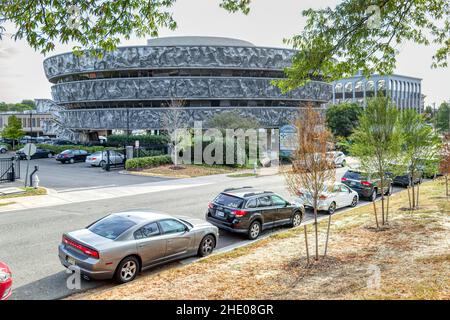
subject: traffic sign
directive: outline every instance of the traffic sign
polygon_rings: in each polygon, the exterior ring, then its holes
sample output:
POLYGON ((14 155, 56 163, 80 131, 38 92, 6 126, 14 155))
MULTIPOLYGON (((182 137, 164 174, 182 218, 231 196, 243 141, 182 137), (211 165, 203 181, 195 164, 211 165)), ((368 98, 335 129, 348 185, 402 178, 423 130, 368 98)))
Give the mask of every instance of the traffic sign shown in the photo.
POLYGON ((34 155, 35 154, 37 149, 35 144, 31 143, 26 143, 23 149, 23 153, 24 152, 26 156, 30 156, 30 157, 34 155))

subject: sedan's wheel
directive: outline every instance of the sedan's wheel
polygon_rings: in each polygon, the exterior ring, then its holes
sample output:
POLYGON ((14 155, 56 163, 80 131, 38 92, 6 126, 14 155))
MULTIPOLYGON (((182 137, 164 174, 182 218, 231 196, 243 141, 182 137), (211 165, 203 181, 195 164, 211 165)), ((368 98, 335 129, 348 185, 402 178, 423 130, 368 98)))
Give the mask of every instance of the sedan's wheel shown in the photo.
POLYGON ((358 197, 355 195, 352 200, 351 207, 355 207, 357 205, 358 201, 358 197))
POLYGON ((328 210, 328 212, 329 214, 333 214, 335 212, 336 208, 336 203, 334 202, 332 202, 329 207, 328 210))
POLYGON ((47 156, 49 158, 51 158, 53 156, 50 152, 47 156))
POLYGON ((201 242, 198 251, 198 255, 202 257, 206 256, 212 253, 215 247, 215 239, 212 235, 208 235, 204 237, 201 242))
POLYGON ((103 159, 102 161, 100 161, 99 165, 102 169, 105 165, 106 163, 103 159))
POLYGON ((254 221, 250 226, 248 232, 248 238, 251 240, 253 240, 257 238, 260 234, 261 230, 261 226, 260 222, 256 221, 254 221))
POLYGON ((302 221, 302 214, 297 211, 298 212, 295 212, 292 218, 292 227, 295 227, 293 228, 300 226, 302 221))
POLYGON ((0 152, 2 153, 6 153, 7 150, 5 149, 1 149, 0 152))
POLYGON ((393 190, 393 188, 392 184, 390 185, 389 186, 389 187, 385 194, 386 195, 391 195, 393 190))
POLYGON ((132 281, 136 276, 138 272, 139 268, 139 263, 137 259, 135 257, 131 256, 124 259, 120 262, 117 268, 115 275, 115 280, 120 283, 126 283, 132 281))
POLYGON ((372 193, 369 197, 370 201, 372 201, 372 202, 376 200, 377 196, 377 191, 375 188, 372 192, 372 193))
POLYGON ((69 161, 70 164, 73 164, 75 162, 73 158, 72 157, 69 161))
POLYGON ((341 164, 342 167, 346 167, 347 163, 346 164, 346 160, 343 160, 341 164))

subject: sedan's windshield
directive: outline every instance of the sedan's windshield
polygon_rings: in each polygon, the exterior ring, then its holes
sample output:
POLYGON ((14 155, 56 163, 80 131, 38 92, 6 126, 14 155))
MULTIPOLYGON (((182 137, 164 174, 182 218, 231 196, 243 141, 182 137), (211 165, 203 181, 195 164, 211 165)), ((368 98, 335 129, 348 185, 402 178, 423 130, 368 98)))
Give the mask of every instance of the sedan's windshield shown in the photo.
POLYGON ((104 218, 90 226, 88 229, 92 232, 103 237, 114 240, 118 237, 124 232, 135 225, 136 223, 129 219, 125 217, 119 216, 109 216, 104 218))

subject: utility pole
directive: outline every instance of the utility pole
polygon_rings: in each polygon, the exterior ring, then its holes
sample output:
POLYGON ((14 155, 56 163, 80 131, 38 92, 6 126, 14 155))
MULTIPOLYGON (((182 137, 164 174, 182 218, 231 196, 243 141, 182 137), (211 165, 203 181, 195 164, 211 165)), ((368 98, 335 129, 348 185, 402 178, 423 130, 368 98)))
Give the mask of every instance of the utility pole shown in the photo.
POLYGON ((30 136, 29 143, 33 142, 32 141, 32 134, 33 130, 32 119, 32 110, 30 110, 30 120, 29 118, 30 122, 30 136))

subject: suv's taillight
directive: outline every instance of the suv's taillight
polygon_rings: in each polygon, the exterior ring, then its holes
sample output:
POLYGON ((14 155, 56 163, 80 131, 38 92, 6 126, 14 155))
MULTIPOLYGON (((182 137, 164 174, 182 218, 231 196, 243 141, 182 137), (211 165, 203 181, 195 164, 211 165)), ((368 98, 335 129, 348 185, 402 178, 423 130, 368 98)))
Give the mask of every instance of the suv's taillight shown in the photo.
POLYGON ((99 252, 95 250, 82 245, 76 242, 71 240, 64 236, 62 238, 62 242, 67 245, 71 246, 79 250, 85 254, 94 258, 99 259, 99 252))
POLYGON ((242 217, 240 216, 245 216, 248 212, 244 210, 234 210, 233 212, 235 216, 242 217))
POLYGON ((361 181, 361 184, 365 186, 370 186, 368 187, 372 186, 371 182, 365 181, 361 181))
POLYGON ((341 179, 342 183, 343 181, 347 181, 347 178, 343 177, 341 179))
POLYGON ((211 202, 208 203, 208 208, 212 209, 213 207, 214 209, 214 204, 211 202))

